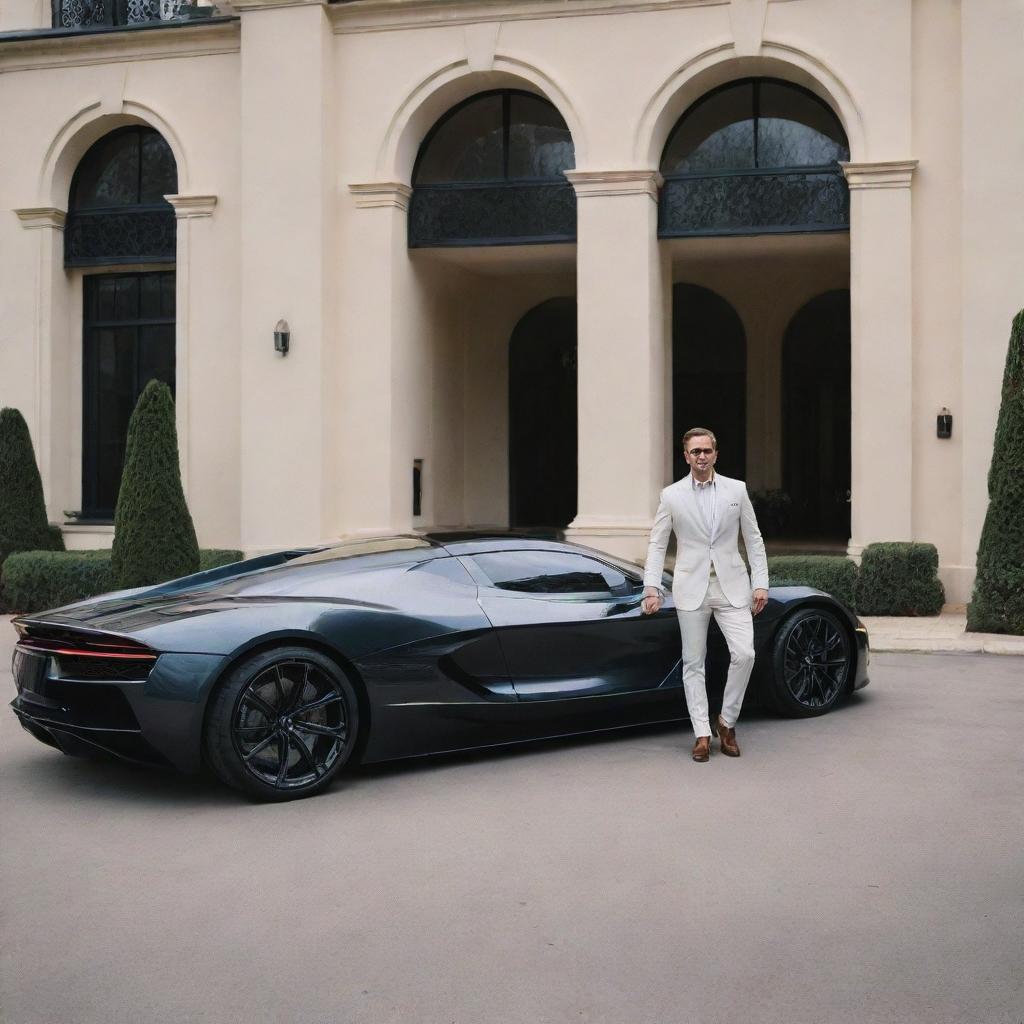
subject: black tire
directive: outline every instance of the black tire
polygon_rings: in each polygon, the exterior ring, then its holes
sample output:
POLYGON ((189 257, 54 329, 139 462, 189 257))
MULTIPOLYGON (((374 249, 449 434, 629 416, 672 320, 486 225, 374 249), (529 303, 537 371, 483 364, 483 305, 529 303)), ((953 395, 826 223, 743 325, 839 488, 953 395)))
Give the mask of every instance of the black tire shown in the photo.
POLYGON ((221 682, 211 700, 204 731, 204 746, 208 762, 222 782, 262 801, 284 801, 309 796, 324 789, 351 758, 359 733, 358 702, 354 686, 343 671, 331 659, 306 647, 284 646, 257 653, 236 665, 221 682))
POLYGON ((778 712, 789 717, 814 717, 830 711, 848 690, 854 667, 853 647, 848 630, 834 613, 818 607, 800 609, 781 623, 773 643, 772 672, 769 687, 772 702, 778 712))

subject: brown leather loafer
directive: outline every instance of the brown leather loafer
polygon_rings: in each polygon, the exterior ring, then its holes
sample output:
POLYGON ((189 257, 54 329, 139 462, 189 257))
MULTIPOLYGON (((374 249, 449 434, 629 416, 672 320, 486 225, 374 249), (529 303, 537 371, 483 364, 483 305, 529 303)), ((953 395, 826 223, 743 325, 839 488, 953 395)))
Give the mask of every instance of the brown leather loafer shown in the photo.
POLYGON ((696 762, 705 762, 709 761, 711 749, 710 737, 699 737, 695 742, 692 753, 692 759, 696 762))
POLYGON ((719 715, 717 722, 717 730, 719 739, 721 752, 726 755, 732 757, 739 757, 741 752, 739 747, 736 741, 735 728, 730 728, 725 726, 723 721, 719 715))

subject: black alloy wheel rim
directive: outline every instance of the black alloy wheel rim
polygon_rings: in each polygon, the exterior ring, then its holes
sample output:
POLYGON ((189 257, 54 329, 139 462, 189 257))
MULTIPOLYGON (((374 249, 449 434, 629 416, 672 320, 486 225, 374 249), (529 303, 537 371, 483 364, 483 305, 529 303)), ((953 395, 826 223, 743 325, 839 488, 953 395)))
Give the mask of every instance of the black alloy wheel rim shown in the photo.
POLYGON ((316 783, 327 773, 345 748, 348 737, 349 711, 347 701, 339 683, 314 662, 288 658, 263 670, 245 685, 236 703, 232 719, 232 740, 236 751, 247 771, 262 783, 279 790, 301 789, 316 783))
POLYGON ((798 704, 810 709, 826 707, 836 700, 845 686, 849 671, 849 644, 843 629, 823 615, 812 615, 798 621, 786 641, 784 665, 784 683, 788 692, 798 704))

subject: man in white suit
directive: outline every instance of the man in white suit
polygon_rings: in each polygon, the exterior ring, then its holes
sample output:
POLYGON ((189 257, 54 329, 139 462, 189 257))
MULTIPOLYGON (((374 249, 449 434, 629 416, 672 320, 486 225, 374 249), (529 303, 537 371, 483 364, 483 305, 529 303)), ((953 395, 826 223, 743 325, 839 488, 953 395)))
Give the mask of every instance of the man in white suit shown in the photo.
POLYGON ((752 616, 764 609, 768 594, 768 570, 764 545, 744 482, 716 474, 717 440, 707 428, 692 428, 683 436, 683 449, 691 473, 661 491, 660 502, 651 533, 644 577, 643 612, 651 615, 660 608, 664 597, 661 587, 667 544, 674 529, 678 543, 672 591, 681 631, 684 694, 696 740, 692 755, 695 762, 709 761, 711 736, 717 730, 723 755, 740 755, 734 731, 754 662, 752 616), (723 634, 731 656, 722 709, 714 731, 710 723, 705 678, 705 660, 708 627, 713 614, 723 634), (742 532, 751 571, 749 576, 738 551, 738 534, 742 532))

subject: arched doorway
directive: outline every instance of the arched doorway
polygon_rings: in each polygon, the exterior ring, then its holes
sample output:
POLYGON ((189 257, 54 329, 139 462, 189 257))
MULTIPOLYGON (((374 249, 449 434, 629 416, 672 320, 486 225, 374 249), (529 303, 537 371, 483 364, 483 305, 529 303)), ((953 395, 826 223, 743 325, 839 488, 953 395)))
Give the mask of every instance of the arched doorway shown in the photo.
POLYGON ((509 524, 514 527, 566 527, 577 512, 577 383, 576 368, 577 318, 576 301, 571 298, 555 298, 538 305, 524 315, 513 331, 509 348, 509 524))
POLYGON ((746 462, 746 339, 740 318, 728 302, 707 288, 685 283, 674 285, 673 293, 673 479, 679 479, 688 472, 679 441, 685 431, 693 426, 703 426, 715 432, 719 448, 718 468, 724 475, 744 479, 746 462))
POLYGON ((850 366, 850 292, 844 288, 818 295, 799 310, 788 325, 783 342, 783 483, 791 501, 790 532, 804 539, 846 540, 850 534, 851 431, 850 366))
POLYGON ((83 275, 82 372, 83 403, 82 462, 82 519, 111 520, 119 490, 129 420, 142 389, 153 378, 175 387, 175 291, 176 221, 173 209, 163 196, 177 193, 177 169, 173 154, 162 134, 147 126, 131 125, 106 134, 90 147, 77 167, 71 184, 64 238, 66 268, 86 268, 83 275))

